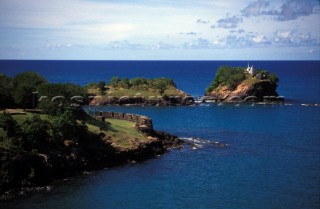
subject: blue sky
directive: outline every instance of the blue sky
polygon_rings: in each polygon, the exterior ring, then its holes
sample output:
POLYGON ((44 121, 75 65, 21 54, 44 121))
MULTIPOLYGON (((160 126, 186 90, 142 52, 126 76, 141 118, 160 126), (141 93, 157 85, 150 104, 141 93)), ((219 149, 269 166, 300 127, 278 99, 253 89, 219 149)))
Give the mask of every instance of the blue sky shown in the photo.
POLYGON ((0 59, 4 59, 91 60, 320 60, 320 9, 319 0, 153 0, 146 1, 140 0, 43 0, 0 0, 0 59))

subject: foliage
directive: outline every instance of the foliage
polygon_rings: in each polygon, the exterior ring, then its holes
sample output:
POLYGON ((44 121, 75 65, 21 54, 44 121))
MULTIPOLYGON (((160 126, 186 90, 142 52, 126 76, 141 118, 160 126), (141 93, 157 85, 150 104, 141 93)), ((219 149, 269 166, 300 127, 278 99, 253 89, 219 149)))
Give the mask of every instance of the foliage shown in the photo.
POLYGON ((18 135, 20 127, 19 126, 17 122, 15 121, 11 115, 4 112, 0 116, 0 128, 2 128, 5 132, 7 137, 13 137, 17 135, 18 135))
POLYGON ((129 89, 131 86, 130 82, 128 78, 124 78, 123 80, 122 78, 120 82, 119 80, 118 87, 126 89, 129 89))
POLYGON ((98 87, 101 94, 103 94, 104 90, 105 92, 105 88, 106 84, 105 81, 100 81, 97 86, 98 87))
POLYGON ((13 94, 12 96, 13 90, 13 82, 12 78, 6 76, 2 74, 0 74, 0 108, 9 107, 13 106, 14 103, 13 98, 13 94))
POLYGON ((44 145, 48 144, 48 143, 50 139, 50 135, 48 131, 50 130, 50 126, 51 124, 46 120, 42 120, 38 114, 34 114, 31 118, 27 118, 25 122, 21 125, 22 133, 21 146, 24 150, 29 151, 33 150, 31 149, 41 150, 47 146, 44 145))
POLYGON ((165 80, 156 80, 158 81, 154 83, 156 84, 154 84, 157 90, 159 91, 160 95, 164 95, 163 94, 167 87, 167 84, 165 80))
POLYGON ((79 126, 78 124, 75 117, 70 110, 67 110, 58 116, 54 116, 51 121, 52 121, 53 137, 56 140, 63 140, 67 139, 69 140, 73 140, 77 139, 79 132, 78 132, 80 124, 79 126))
POLYGON ((232 89, 233 89, 244 80, 246 79, 245 72, 244 68, 236 67, 225 66, 221 66, 218 70, 215 77, 214 81, 212 82, 210 86, 207 90, 207 92, 211 90, 211 91, 215 88, 217 88, 220 84, 225 85, 232 89))
POLYGON ((38 107, 40 108, 47 114, 53 115, 59 113, 59 109, 66 107, 78 107, 82 104, 84 103, 84 99, 87 99, 87 94, 86 89, 78 85, 73 84, 69 83, 61 84, 53 84, 47 83, 39 86, 39 93, 42 97, 43 98, 40 97, 39 105, 38 107))
POLYGON ((118 87, 118 85, 121 80, 122 79, 118 77, 114 77, 110 80, 109 85, 114 87, 118 87))
POLYGON ((47 83, 40 85, 39 88, 38 87, 39 95, 43 96, 47 96, 50 98, 57 96, 63 96, 67 98, 71 98, 73 96, 78 96, 76 95, 83 96, 84 96, 85 92, 85 89, 78 85, 69 83, 47 83))
POLYGON ((276 74, 272 73, 271 72, 268 76, 269 81, 270 79, 271 84, 275 85, 276 87, 277 85, 277 84, 279 81, 279 79, 276 74))
POLYGON ((176 85, 172 79, 166 78, 156 78, 152 79, 140 78, 139 77, 130 79, 126 78, 122 79, 118 77, 114 77, 110 80, 109 84, 111 87, 116 88, 131 89, 142 90, 155 89, 159 91, 161 95, 163 94, 165 90, 171 87, 177 88, 176 87, 176 85))
POLYGON ((29 108, 33 107, 34 96, 36 96, 32 93, 37 91, 37 87, 47 82, 47 80, 35 72, 25 72, 16 75, 13 80, 13 97, 16 104, 17 105, 24 108, 29 108))
POLYGON ((222 66, 220 66, 215 76, 214 80, 206 90, 207 93, 212 91, 218 87, 222 85, 227 86, 231 89, 235 89, 241 82, 251 80, 258 81, 262 79, 268 79, 272 85, 276 87, 279 80, 277 76, 265 70, 257 70, 256 73, 255 77, 247 77, 245 72, 245 68, 238 67, 222 66))
POLYGON ((84 87, 87 88, 98 88, 98 83, 94 82, 92 82, 90 83, 85 85, 84 87))
POLYGON ((269 73, 268 71, 264 70, 257 70, 257 76, 258 74, 260 78, 264 80, 269 80, 270 84, 275 87, 277 87, 277 85, 279 81, 279 79, 275 73, 269 73))
POLYGON ((148 87, 148 83, 149 84, 147 79, 143 78, 134 78, 130 79, 130 82, 133 88, 143 88, 148 87))

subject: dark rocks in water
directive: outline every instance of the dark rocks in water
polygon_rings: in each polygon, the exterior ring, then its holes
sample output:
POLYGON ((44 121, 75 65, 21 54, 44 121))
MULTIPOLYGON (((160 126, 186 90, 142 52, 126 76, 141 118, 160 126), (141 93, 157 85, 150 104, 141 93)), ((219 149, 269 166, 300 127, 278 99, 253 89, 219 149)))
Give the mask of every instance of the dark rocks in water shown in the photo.
POLYGON ((91 105, 121 105, 142 106, 179 106, 194 105, 195 103, 194 98, 191 96, 166 96, 150 99, 146 99, 145 97, 137 96, 132 97, 126 96, 124 96, 119 98, 115 97, 108 97, 103 99, 99 98, 100 99, 94 99, 91 101, 91 105))

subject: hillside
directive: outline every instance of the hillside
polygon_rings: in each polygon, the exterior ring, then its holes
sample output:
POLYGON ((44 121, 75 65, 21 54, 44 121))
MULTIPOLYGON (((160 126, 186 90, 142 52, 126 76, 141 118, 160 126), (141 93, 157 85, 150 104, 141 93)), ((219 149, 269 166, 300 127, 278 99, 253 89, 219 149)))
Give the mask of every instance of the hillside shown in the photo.
POLYGON ((213 97, 218 100, 228 102, 232 101, 236 99, 244 101, 249 97, 255 97, 258 101, 262 101, 264 96, 278 96, 276 89, 278 85, 279 80, 277 76, 265 70, 256 70, 248 66, 248 68, 239 67, 221 66, 218 70, 215 76, 214 80, 206 90, 205 95, 213 97))
POLYGON ((21 110, 9 110, 8 113, 0 112, 0 193, 0 199, 5 198, 13 192, 18 191, 22 188, 26 191, 46 185, 56 179, 62 179, 80 173, 118 165, 126 163, 145 160, 160 154, 163 154, 167 148, 177 146, 181 141, 174 136, 153 130, 152 126, 145 132, 137 128, 136 122, 114 119, 106 119, 106 121, 100 121, 88 115, 81 110, 75 110, 71 112, 67 109, 63 111, 59 111, 59 115, 50 115, 44 114, 26 113, 21 110))

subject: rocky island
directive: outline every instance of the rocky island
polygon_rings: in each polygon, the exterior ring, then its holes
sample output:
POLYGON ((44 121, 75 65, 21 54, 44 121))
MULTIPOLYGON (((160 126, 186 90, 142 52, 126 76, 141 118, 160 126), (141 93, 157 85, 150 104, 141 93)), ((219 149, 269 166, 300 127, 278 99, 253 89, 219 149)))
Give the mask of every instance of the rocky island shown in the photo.
POLYGON ((92 83, 86 86, 88 90, 88 93, 93 95, 90 104, 93 105, 124 105, 147 106, 157 106, 180 105, 194 105, 194 98, 177 88, 177 87, 173 80, 168 78, 155 78, 151 79, 141 78, 134 78, 130 79, 126 78, 113 77, 108 83, 102 81, 98 83, 92 83))
POLYGON ((251 66, 246 67, 248 68, 241 67, 221 66, 218 70, 215 76, 214 80, 206 90, 205 99, 226 102, 250 102, 248 101, 262 102, 262 101, 266 102, 283 101, 283 97, 279 97, 276 89, 278 85, 279 80, 276 74, 267 72, 266 70, 256 70, 251 66))

